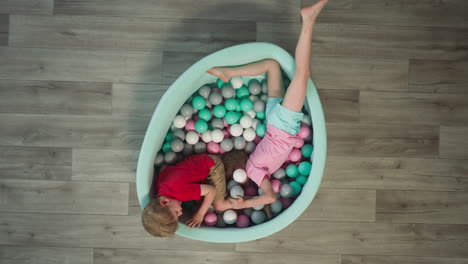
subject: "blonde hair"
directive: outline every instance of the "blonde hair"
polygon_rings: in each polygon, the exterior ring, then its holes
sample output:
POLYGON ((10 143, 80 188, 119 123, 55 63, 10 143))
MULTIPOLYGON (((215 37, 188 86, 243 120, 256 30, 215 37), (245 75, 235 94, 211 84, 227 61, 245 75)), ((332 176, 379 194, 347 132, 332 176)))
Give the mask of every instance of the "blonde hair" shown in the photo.
POLYGON ((168 207, 161 206, 160 202, 162 198, 160 195, 159 197, 152 199, 146 206, 143 211, 142 216, 142 224, 146 231, 154 236, 165 237, 169 237, 173 235, 176 231, 178 227, 177 219, 173 215, 170 211, 168 207))

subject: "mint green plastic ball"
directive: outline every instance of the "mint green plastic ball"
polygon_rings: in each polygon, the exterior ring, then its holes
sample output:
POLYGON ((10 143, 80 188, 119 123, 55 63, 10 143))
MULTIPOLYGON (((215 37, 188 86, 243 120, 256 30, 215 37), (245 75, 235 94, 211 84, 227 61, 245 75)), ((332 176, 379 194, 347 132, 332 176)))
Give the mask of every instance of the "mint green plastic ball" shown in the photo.
POLYGON ((301 192, 302 186, 298 183, 295 181, 291 182, 288 184, 292 187, 293 193, 292 191, 293 195, 297 195, 301 192))
POLYGON ((239 104, 237 99, 233 98, 230 98, 225 101, 224 105, 226 109, 226 110, 230 111, 234 111, 238 107, 238 103, 239 104))
POLYGON ((264 137, 266 130, 266 125, 264 124, 258 124, 256 128, 256 134, 260 137, 264 137))
POLYGON ((201 119, 199 120, 195 123, 195 130, 200 133, 203 133, 207 131, 208 129, 208 123, 204 120, 201 119))
POLYGON ((298 167, 298 170, 301 175, 308 176, 310 173, 312 166, 312 164, 308 161, 304 161, 300 163, 298 167))
POLYGON ((242 99, 240 103, 240 107, 242 111, 247 112, 253 109, 253 103, 250 99, 246 98, 242 99))
POLYGON ((198 113, 198 117, 203 120, 208 121, 212 118, 211 114, 210 110, 209 110, 205 108, 203 109, 201 109, 198 113))
POLYGON ((171 144, 170 142, 166 142, 165 144, 164 142, 162 149, 164 153, 171 151, 171 144))
POLYGON ((172 142, 173 138, 173 134, 172 133, 168 133, 165 137, 165 142, 170 142, 168 143, 172 142))
POLYGON ((236 110, 237 111, 241 111, 241 109, 240 105, 241 104, 237 105, 236 110))
POLYGON ((213 110, 213 113, 215 117, 221 118, 225 116, 226 112, 226 107, 222 105, 216 105, 213 110))
POLYGON ((237 98, 242 98, 247 97, 251 94, 250 93, 247 87, 243 85, 243 86, 236 90, 236 94, 237 98))
POLYGON ((305 144, 301 149, 302 155, 306 158, 310 158, 312 154, 313 150, 313 146, 310 144, 305 144))
POLYGON ((256 117, 259 119, 265 119, 265 112, 256 112, 256 117))
POLYGON ((195 109, 199 110, 203 109, 206 105, 205 99, 201 96, 198 96, 194 97, 192 101, 192 105, 195 109))
POLYGON ((298 171, 298 167, 294 164, 291 164, 287 166, 286 171, 287 176, 292 177, 290 178, 294 178, 297 177, 299 173, 298 171))
POLYGON ((235 124, 239 119, 239 114, 236 112, 232 111, 228 111, 225 116, 225 121, 229 124, 235 124))
POLYGON ((230 82, 225 82, 220 79, 217 79, 216 83, 217 87, 222 88, 227 84, 230 82))
POLYGON ((308 179, 307 177, 303 175, 299 175, 296 179, 296 183, 297 182, 303 186, 307 181, 308 179))

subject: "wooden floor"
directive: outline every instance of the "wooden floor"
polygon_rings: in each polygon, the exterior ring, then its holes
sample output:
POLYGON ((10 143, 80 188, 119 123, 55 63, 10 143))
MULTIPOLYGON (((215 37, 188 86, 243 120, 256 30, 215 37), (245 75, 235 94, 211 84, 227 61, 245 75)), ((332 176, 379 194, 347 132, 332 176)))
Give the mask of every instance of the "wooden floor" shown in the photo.
POLYGON ((314 32, 312 67, 312 77, 318 88, 325 111, 328 131, 328 157, 326 170, 321 187, 313 203, 297 221, 275 235, 257 241, 235 244, 211 244, 183 238, 159 239, 151 237, 142 229, 135 187, 135 171, 140 147, 151 115, 165 90, 190 65, 207 54, 235 44, 257 41, 276 43, 293 53, 300 28, 300 8, 316 0, 206 0, 200 1, 178 0, 0 0, 0 263, 70 264, 151 263, 280 263, 369 264, 392 263, 415 264, 468 264, 468 0, 332 0, 320 16, 314 32))

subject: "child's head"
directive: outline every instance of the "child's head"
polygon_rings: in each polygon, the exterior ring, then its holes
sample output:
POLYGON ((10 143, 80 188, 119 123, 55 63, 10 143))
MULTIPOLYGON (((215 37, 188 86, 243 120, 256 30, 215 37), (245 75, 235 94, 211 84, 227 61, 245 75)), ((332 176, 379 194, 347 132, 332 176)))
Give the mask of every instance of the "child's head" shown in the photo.
POLYGON ((235 150, 226 154, 226 155, 223 159, 225 170, 226 177, 231 180, 234 170, 235 170, 239 168, 245 169, 248 158, 248 155, 243 151, 235 150))
POLYGON ((152 199, 146 206, 142 214, 142 223, 146 231, 155 236, 165 237, 172 236, 176 232, 178 225, 178 218, 182 213, 182 209, 180 201, 163 196, 159 196, 159 197, 152 199))

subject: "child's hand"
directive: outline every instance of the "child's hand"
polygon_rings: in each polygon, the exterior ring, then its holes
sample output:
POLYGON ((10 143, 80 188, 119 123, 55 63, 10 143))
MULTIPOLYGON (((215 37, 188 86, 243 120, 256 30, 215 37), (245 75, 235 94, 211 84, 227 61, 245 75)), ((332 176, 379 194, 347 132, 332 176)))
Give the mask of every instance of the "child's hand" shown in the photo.
POLYGON ((191 219, 186 222, 186 225, 190 228, 196 227, 200 227, 203 220, 204 215, 202 215, 197 212, 198 213, 195 213, 191 219))
POLYGON ((238 196, 238 198, 237 199, 229 198, 230 205, 231 205, 233 209, 243 209, 244 207, 244 198, 242 196, 238 196))

